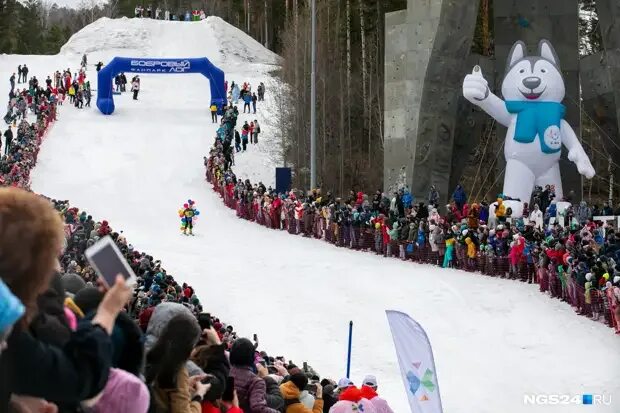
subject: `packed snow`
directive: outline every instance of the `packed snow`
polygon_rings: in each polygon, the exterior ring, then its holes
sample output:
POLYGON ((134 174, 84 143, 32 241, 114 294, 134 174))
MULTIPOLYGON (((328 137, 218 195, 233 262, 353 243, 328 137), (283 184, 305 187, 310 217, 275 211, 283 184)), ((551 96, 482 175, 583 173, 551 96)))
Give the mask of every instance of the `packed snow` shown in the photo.
MULTIPOLYGON (((32 178, 32 190, 57 198, 68 200, 122 231, 135 246, 161 259, 171 275, 193 284, 205 306, 247 336, 257 333, 262 347, 272 355, 285 355, 300 363, 305 360, 325 376, 337 379, 345 375, 348 321, 354 320, 352 378, 357 385, 366 373, 378 376, 379 390, 397 413, 409 411, 384 310, 393 309, 408 313, 425 327, 434 348, 445 413, 582 412, 583 406, 524 406, 523 394, 562 394, 603 393, 615 396, 611 407, 592 407, 591 412, 618 412, 620 400, 618 336, 601 324, 576 316, 570 306, 540 294, 535 286, 453 270, 445 270, 337 248, 315 240, 296 237, 239 220, 223 204, 204 179, 203 156, 207 155, 216 130, 208 111, 210 96, 208 80, 195 74, 179 76, 143 75, 139 101, 133 101, 129 95, 115 96, 116 113, 103 117, 95 107, 95 95, 90 109, 79 110, 66 103, 44 143, 32 178), (193 238, 180 235, 177 211, 188 198, 195 199, 201 214, 193 238)), ((273 185, 276 145, 268 119, 278 115, 269 107, 277 81, 269 76, 279 59, 248 36, 215 17, 202 22, 166 22, 143 19, 101 19, 74 35, 58 56, 0 56, 1 94, 8 94, 8 78, 18 65, 26 63, 41 80, 62 67, 76 71, 83 51, 88 53, 90 81, 97 90, 94 64, 117 56, 182 57, 206 57, 226 72, 228 83, 249 81, 255 90, 261 80, 266 83, 266 102, 258 107, 258 115, 240 115, 239 121, 258 119, 262 130, 258 146, 250 145, 248 152, 237 154, 235 170, 239 176, 273 185)))

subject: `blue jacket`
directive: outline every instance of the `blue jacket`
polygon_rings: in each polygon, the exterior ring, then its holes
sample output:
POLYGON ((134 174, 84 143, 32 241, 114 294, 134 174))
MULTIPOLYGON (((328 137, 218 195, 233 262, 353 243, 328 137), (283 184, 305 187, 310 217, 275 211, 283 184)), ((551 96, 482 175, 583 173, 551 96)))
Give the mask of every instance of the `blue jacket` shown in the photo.
POLYGON ((409 208, 411 208, 413 200, 413 198, 410 192, 406 191, 403 195, 402 200, 404 207, 409 208))
POLYGON ((464 189, 459 185, 458 185, 453 194, 453 198, 456 203, 463 204, 466 202, 466 195, 464 189))

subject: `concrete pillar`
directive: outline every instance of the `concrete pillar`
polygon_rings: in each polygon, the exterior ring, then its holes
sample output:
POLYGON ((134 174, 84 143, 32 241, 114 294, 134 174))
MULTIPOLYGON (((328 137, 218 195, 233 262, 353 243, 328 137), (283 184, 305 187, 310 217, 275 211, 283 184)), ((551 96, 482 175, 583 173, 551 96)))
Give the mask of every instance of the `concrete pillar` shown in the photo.
POLYGON ((404 173, 414 196, 425 199, 431 184, 437 185, 442 198, 447 198, 451 173, 454 136, 457 119, 457 109, 462 87, 462 82, 467 70, 466 60, 469 55, 477 16, 478 2, 456 2, 448 0, 408 0, 408 10, 386 14, 385 94, 384 188, 391 189, 404 173))
MULTIPOLYGON (((524 41, 528 47, 528 53, 533 54, 537 52, 537 46, 540 39, 545 38, 552 43, 558 55, 566 87, 566 97, 563 103, 567 107, 566 119, 580 137, 579 84, 578 4, 578 0, 493 0, 494 16, 496 71, 496 86, 501 84, 503 77, 508 54, 513 44, 518 40, 524 41)), ((560 164, 562 175, 564 194, 568 195, 571 190, 575 192, 577 199, 581 199, 582 179, 573 163, 568 160, 566 151, 564 148, 560 164)), ((497 132, 499 137, 505 136, 506 129, 500 126, 497 132)), ((502 156, 498 173, 504 168, 505 162, 502 156)), ((499 87, 495 90, 500 91, 499 87)))
POLYGON ((408 98, 407 90, 407 59, 408 43, 407 10, 403 10, 386 14, 385 44, 384 99, 384 185, 386 189, 396 185, 401 168, 405 168, 406 176, 412 176, 413 145, 407 140, 407 131, 408 107, 406 103, 408 98))

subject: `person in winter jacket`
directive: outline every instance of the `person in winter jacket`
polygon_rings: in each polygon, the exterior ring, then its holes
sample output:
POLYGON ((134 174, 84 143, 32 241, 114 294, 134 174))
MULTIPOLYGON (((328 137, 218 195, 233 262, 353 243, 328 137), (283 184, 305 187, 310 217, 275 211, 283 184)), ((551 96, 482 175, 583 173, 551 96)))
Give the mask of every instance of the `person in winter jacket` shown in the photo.
POLYGON ((246 107, 247 109, 247 113, 251 113, 251 106, 250 106, 252 102, 252 95, 249 93, 245 93, 244 97, 243 95, 244 106, 243 113, 246 113, 246 107))
POLYGON ((253 144, 257 144, 258 142, 258 136, 261 132, 260 126, 258 121, 255 119, 253 123, 254 123, 254 125, 253 132, 251 137, 251 141, 253 144))
POLYGON ((471 269, 475 268, 476 248, 476 246, 471 237, 468 237, 464 239, 467 247, 467 253, 469 268, 471 269))
POLYGON ((468 218, 468 227, 471 229, 477 229, 479 225, 480 219, 480 209, 477 203, 472 203, 471 207, 467 216, 468 218))
POLYGON ((439 198, 439 193, 435 185, 432 185, 430 191, 429 190, 428 201, 429 205, 434 205, 432 206, 436 207, 438 206, 439 198))
POLYGON ((260 368, 259 373, 265 377, 268 373, 265 368, 259 364, 255 364, 255 349, 254 345, 249 339, 243 338, 239 338, 233 343, 229 357, 231 365, 230 376, 234 378, 235 386, 239 401, 239 405, 244 413, 279 413, 278 411, 269 407, 266 398, 266 382, 254 372, 260 368))
POLYGON ((5 143, 5 149, 4 151, 6 156, 8 154, 12 146, 13 134, 13 133, 10 127, 9 126, 5 132, 4 131, 5 143))
POLYGON ((170 413, 202 413, 201 401, 211 386, 201 382, 202 376, 195 376, 190 378, 186 365, 192 351, 200 336, 200 328, 195 317, 188 317, 182 313, 171 319, 166 325, 157 341, 147 354, 145 376, 146 383, 151 386, 154 402, 157 409, 165 409, 170 413))
POLYGON ((7 349, 0 354, 0 411, 7 412, 11 394, 30 396, 56 402, 75 404, 98 395, 104 388, 108 378, 111 361, 111 342, 110 337, 116 317, 130 297, 131 291, 120 276, 113 287, 108 290, 91 323, 81 323, 63 347, 46 343, 36 338, 29 330, 29 322, 37 311, 37 297, 47 289, 57 263, 57 256, 64 242, 63 224, 49 202, 38 196, 16 188, 2 188, 0 192, 0 222, 10 222, 14 231, 10 236, 0 235, 0 268, 4 269, 0 277, 10 290, 25 306, 26 312, 20 323, 16 325, 6 341, 7 349), (23 251, 29 251, 29 260, 23 261, 23 251))
POLYGON ((211 104, 210 109, 212 117, 212 123, 217 123, 218 120, 217 115, 217 107, 215 104, 211 104))
POLYGON ((535 227, 536 228, 540 230, 544 229, 543 228, 543 214, 538 205, 539 204, 535 204, 533 209, 529 217, 529 222, 533 223, 535 227))
POLYGON ((504 204, 503 203, 503 199, 501 198, 497 198, 497 206, 495 212, 496 219, 498 224, 504 224, 506 221, 506 208, 504 204))
POLYGON ((467 198, 465 192, 463 188, 460 184, 457 184, 455 191, 453 193, 453 199, 457 207, 461 212, 463 208, 463 207, 467 200, 467 198))
POLYGON ((227 377, 229 376, 230 366, 225 353, 226 345, 221 343, 221 339, 213 327, 208 330, 204 330, 201 341, 205 341, 210 344, 201 345, 194 349, 191 359, 204 373, 209 375, 211 387, 204 397, 203 406, 207 403, 214 404, 217 400, 221 398, 225 390, 227 377))
POLYGON ((510 270, 509 274, 510 278, 517 278, 519 274, 519 269, 521 262, 523 258, 523 254, 525 246, 525 239, 518 234, 513 235, 513 242, 509 254, 510 266, 510 270))
POLYGON ((443 268, 448 268, 452 267, 453 263, 454 255, 454 249, 455 239, 451 237, 449 237, 446 241, 446 247, 445 256, 444 254, 443 268))
POLYGON ((362 387, 361 388, 361 394, 363 398, 370 400, 377 413, 393 413, 393 411, 388 405, 387 401, 378 396, 377 392, 378 386, 376 376, 369 375, 364 378, 362 387))
POLYGON ((131 91, 133 92, 133 100, 138 100, 138 96, 140 89, 140 80, 138 76, 136 76, 132 81, 131 91))
POLYGON ((316 398, 312 410, 303 405, 300 399, 301 392, 305 389, 308 384, 308 377, 303 373, 296 373, 291 375, 289 381, 288 381, 280 386, 280 390, 285 400, 286 408, 285 413, 323 413, 322 387, 318 383, 316 386, 316 398))
POLYGON ((247 121, 245 126, 244 124, 244 128, 242 128, 241 141, 242 139, 242 150, 245 151, 247 150, 248 141, 249 133, 249 125, 247 125, 247 124, 247 121), (246 129, 246 126, 245 128, 246 124, 248 127, 246 129))
POLYGON ((342 391, 339 397, 339 401, 330 409, 330 413, 376 413, 376 409, 370 400, 364 398, 361 390, 354 386, 350 386, 342 391))
POLYGON ((123 412, 142 413, 147 413, 150 402, 150 397, 148 388, 139 378, 123 370, 112 368, 110 372, 105 388, 101 396, 93 408, 93 413, 123 412))
POLYGON ((585 201, 581 201, 579 206, 577 210, 577 218, 579 222, 582 227, 592 216, 592 210, 588 207, 586 202, 585 201))

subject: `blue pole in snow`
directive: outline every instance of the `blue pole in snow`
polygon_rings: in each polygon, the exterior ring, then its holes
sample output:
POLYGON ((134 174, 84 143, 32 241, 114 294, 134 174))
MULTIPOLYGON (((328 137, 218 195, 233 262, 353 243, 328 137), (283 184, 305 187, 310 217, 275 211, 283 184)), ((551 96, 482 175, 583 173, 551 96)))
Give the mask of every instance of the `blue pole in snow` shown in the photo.
POLYGON ((348 350, 347 361, 347 363, 346 378, 350 378, 351 357, 352 349, 352 337, 353 325, 353 321, 350 321, 349 326, 348 350))

